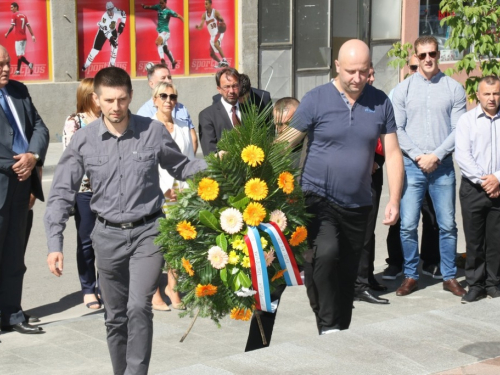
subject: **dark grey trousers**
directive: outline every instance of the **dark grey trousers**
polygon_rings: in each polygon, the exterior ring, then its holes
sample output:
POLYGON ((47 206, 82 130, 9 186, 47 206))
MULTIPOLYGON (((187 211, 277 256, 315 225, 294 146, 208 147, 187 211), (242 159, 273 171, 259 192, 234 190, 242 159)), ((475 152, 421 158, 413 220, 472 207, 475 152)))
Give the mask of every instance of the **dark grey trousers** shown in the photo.
POLYGON ((152 297, 156 289, 161 271, 163 257, 158 246, 154 245, 154 240, 158 233, 158 218, 132 229, 120 229, 108 226, 97 220, 92 234, 92 238, 100 280, 100 285, 105 311, 105 323, 107 330, 107 341, 113 368, 115 375, 138 375, 147 374, 151 355, 153 330, 152 297))

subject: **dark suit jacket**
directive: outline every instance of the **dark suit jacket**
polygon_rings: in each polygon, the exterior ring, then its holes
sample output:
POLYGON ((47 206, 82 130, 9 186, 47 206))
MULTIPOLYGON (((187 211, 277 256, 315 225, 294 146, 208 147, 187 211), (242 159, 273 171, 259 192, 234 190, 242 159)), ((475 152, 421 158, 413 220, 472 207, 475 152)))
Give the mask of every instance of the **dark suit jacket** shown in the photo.
MULTIPOLYGON (((264 90, 257 89, 252 87, 251 92, 250 99, 252 103, 258 106, 260 112, 265 109, 267 105, 271 102, 271 97, 269 92, 264 90)), ((213 96, 213 104, 220 101, 221 99, 221 94, 217 94, 213 96)))
POLYGON ((208 155, 209 153, 217 151, 217 144, 221 137, 224 129, 230 130, 234 129, 230 117, 229 116, 220 100, 201 111, 199 115, 199 134, 200 142, 204 156, 208 155))
MULTIPOLYGON (((37 153, 40 157, 37 165, 42 167, 46 154, 49 141, 49 132, 39 115, 31 100, 27 87, 23 83, 11 80, 5 87, 10 97, 18 115, 23 130, 29 143, 28 152, 37 153)), ((16 161, 12 158, 15 154, 12 150, 13 132, 12 128, 4 114, 0 109, 0 207, 3 206, 6 197, 9 179, 18 177, 12 170, 12 166, 16 161)), ((38 173, 34 170, 31 175, 32 191, 35 197, 43 201, 44 199, 40 177, 38 173)))

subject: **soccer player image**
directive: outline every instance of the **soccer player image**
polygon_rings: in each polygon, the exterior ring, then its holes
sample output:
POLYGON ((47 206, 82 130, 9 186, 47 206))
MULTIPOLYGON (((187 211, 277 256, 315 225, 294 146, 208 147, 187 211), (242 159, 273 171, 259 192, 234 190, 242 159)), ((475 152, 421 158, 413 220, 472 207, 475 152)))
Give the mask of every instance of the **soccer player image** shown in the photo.
POLYGON ((99 28, 94 41, 93 47, 90 52, 82 69, 83 72, 91 65, 95 57, 101 50, 106 40, 109 40, 111 47, 111 53, 109 65, 111 66, 115 66, 118 50, 118 39, 124 30, 126 19, 126 13, 116 8, 112 2, 108 1, 106 4, 106 10, 101 19, 97 24, 99 28))
POLYGON ((212 0, 205 0, 205 6, 206 12, 203 13, 200 25, 196 25, 196 30, 200 30, 203 28, 203 24, 206 23, 210 36, 211 36, 210 41, 211 48, 210 49, 210 55, 218 64, 215 65, 214 68, 228 67, 229 65, 225 57, 221 46, 224 33, 226 29, 226 25, 222 17, 218 11, 212 8, 212 0), (222 58, 221 61, 216 54, 218 52, 222 58))
POLYGON ((157 48, 161 63, 165 64, 164 54, 167 55, 171 63, 172 69, 176 69, 177 62, 174 58, 172 53, 169 49, 167 43, 170 37, 170 33, 169 24, 171 17, 177 18, 184 22, 183 17, 167 7, 167 0, 160 0, 159 4, 151 5, 147 5, 141 4, 143 9, 149 9, 157 11, 157 15, 158 19, 157 28, 158 36, 155 42, 157 48))
POLYGON ((11 21, 11 25, 5 36, 6 39, 10 32, 14 29, 15 41, 15 46, 16 54, 18 58, 17 64, 17 68, 14 74, 19 76, 21 68, 21 63, 25 63, 28 67, 31 75, 33 72, 33 64, 28 61, 25 56, 26 40, 26 28, 28 28, 32 38, 32 42, 36 42, 34 34, 27 17, 23 14, 19 12, 19 6, 16 2, 12 2, 10 8, 10 9, 14 15, 11 21))

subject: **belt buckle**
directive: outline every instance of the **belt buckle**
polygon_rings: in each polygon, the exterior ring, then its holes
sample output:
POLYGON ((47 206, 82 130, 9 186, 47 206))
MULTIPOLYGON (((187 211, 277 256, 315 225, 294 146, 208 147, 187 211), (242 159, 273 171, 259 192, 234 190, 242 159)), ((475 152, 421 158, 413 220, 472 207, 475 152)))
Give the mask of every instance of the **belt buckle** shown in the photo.
POLYGON ((121 223, 120 225, 121 229, 129 229, 133 228, 133 223, 131 222, 127 222, 129 223, 121 223))

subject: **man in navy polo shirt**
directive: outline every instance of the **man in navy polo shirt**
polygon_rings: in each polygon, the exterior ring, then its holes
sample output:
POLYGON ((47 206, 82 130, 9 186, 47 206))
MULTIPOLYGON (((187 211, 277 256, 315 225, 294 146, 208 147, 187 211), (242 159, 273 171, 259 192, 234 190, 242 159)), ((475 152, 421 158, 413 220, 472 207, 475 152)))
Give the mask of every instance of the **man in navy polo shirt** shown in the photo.
POLYGON ((385 210, 384 224, 391 225, 397 221, 403 180, 403 161, 396 134, 396 126, 391 103, 383 92, 367 84, 370 66, 370 55, 368 46, 360 40, 351 40, 344 43, 335 62, 338 75, 333 81, 313 89, 305 95, 296 113, 293 124, 296 135, 291 141, 292 145, 302 135, 308 135, 308 151, 301 180, 302 188, 305 192, 308 211, 313 217, 308 226, 308 239, 312 254, 312 267, 306 267, 307 291, 312 309, 316 315, 319 334, 326 334, 348 328, 351 320, 355 281, 357 274, 360 253, 363 247, 368 217, 372 205, 371 190, 371 174, 373 163, 373 156, 379 136, 385 151, 390 193, 389 201, 385 210))

